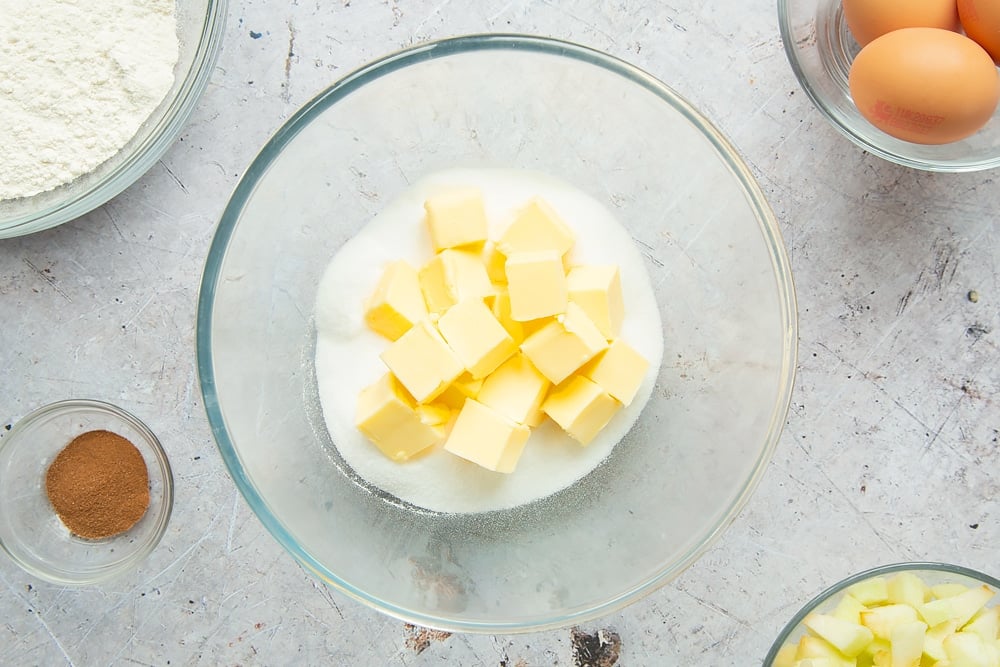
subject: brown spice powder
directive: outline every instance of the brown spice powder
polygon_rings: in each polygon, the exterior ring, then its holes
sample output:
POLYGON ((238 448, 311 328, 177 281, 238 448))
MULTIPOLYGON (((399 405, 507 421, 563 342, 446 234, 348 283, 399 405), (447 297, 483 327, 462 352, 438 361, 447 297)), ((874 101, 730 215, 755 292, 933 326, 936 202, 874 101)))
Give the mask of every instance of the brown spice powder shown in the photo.
POLYGON ((90 539, 101 539, 127 531, 141 519, 149 505, 148 471, 144 459, 136 447, 126 438, 105 430, 96 430, 81 434, 70 442, 56 457, 46 473, 46 492, 55 511, 66 527, 77 536, 90 539))

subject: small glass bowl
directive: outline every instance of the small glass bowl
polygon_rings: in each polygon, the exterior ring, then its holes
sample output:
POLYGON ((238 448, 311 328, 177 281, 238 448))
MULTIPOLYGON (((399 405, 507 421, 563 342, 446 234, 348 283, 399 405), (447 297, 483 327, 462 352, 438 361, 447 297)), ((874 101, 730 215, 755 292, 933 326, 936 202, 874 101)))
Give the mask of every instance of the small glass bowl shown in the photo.
MULTIPOLYGON (((803 621, 810 613, 827 613, 833 610, 841 596, 848 587, 863 581, 880 577, 888 577, 904 572, 912 573, 929 585, 953 583, 969 586, 988 585, 1000 594, 1000 580, 989 575, 961 566, 936 562, 905 562, 876 567, 853 575, 833 585, 815 597, 802 608, 786 625, 775 641, 763 663, 763 667, 772 667, 782 646, 788 643, 795 643, 806 631, 803 621)), ((994 598, 989 606, 995 606, 997 598, 994 598)))
POLYGON ((41 407, 20 420, 0 443, 0 546, 24 571, 46 580, 63 585, 88 585, 113 578, 132 568, 148 556, 164 534, 172 510, 173 478, 167 457, 156 436, 136 417, 118 407, 96 400, 65 400, 41 407), (141 453, 148 469, 150 498, 147 512, 130 530, 105 539, 85 539, 73 535, 57 516, 46 495, 45 475, 53 459, 76 436, 92 430, 111 431, 131 441, 141 453))
POLYGON ((844 19, 841 0, 778 0, 779 25, 786 54, 797 79, 818 110, 843 134, 863 149, 891 162, 928 171, 947 172, 968 172, 1000 167, 1000 107, 988 124, 975 134, 963 140, 941 145, 923 145, 900 140, 881 131, 868 122, 857 109, 850 94, 848 79, 851 65, 860 48, 851 35, 844 19))

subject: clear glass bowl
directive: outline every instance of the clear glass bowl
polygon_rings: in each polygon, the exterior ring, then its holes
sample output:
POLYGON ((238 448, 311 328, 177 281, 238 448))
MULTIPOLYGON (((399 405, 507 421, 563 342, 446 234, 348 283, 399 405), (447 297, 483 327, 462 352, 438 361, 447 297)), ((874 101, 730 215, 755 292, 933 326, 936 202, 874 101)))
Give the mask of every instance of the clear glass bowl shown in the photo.
POLYGON ((796 312, 789 266, 776 221, 748 168, 714 127, 669 87, 628 64, 578 45, 528 36, 486 35, 443 40, 391 55, 350 74, 308 103, 279 130, 251 164, 225 210, 207 260, 198 309, 198 365, 206 408, 222 456, 237 485, 268 530, 303 565, 337 589, 388 614, 425 626, 461 631, 510 632, 569 625, 616 610, 678 576, 737 515, 766 467, 784 422, 795 368, 796 312), (664 325, 666 349, 656 388, 637 423, 600 467, 561 494, 512 510, 472 515, 438 514, 414 509, 367 490, 341 463, 324 425, 315 386, 313 305, 320 276, 334 253, 409 183, 430 172, 463 166, 532 169, 571 183, 614 211, 644 253, 664 325))
POLYGON ((963 140, 943 145, 924 145, 903 141, 881 131, 868 122, 856 108, 850 94, 848 80, 851 64, 860 48, 851 36, 843 16, 841 0, 777 0, 779 25, 786 54, 797 80, 818 109, 835 128, 863 149, 897 164, 929 171, 948 172, 966 172, 1000 167, 1000 107, 988 124, 977 133, 963 140))
POLYGON ((25 235, 53 227, 75 219, 100 206, 130 186, 158 161, 176 139, 193 110, 211 75, 223 35, 227 0, 176 0, 175 8, 179 51, 172 88, 130 141, 115 155, 92 171, 64 185, 31 197, 0 201, 0 239, 25 235))
MULTIPOLYGON (((876 567, 853 575, 835 584, 819 594, 806 604, 786 625, 776 639, 764 661, 763 667, 772 667, 775 663, 778 653, 786 643, 795 643, 807 631, 802 621, 811 613, 829 613, 835 608, 838 601, 847 588, 859 582, 880 577, 889 577, 906 571, 916 575, 929 585, 952 583, 973 586, 984 584, 1000 593, 1000 580, 988 575, 961 566, 935 562, 903 562, 876 567)), ((998 600, 994 599, 988 606, 995 606, 998 600)))
POLYGON ((136 566, 150 554, 163 536, 172 510, 173 478, 167 457, 156 437, 139 419, 122 409, 100 401, 79 399, 60 401, 40 408, 21 419, 0 442, 0 547, 24 570, 45 580, 64 585, 93 584, 116 577, 136 566), (78 435, 93 430, 108 430, 131 441, 143 456, 149 476, 149 506, 143 517, 129 531, 104 539, 86 539, 75 536, 64 526, 49 502, 45 488, 45 474, 56 455, 78 435))

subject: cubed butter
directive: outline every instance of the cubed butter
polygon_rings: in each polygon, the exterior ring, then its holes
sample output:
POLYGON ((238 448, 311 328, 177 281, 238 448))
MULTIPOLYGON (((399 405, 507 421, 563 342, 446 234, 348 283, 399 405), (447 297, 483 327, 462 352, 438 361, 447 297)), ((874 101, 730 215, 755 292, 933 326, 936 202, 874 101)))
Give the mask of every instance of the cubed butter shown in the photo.
POLYGON ((465 370, 461 361, 433 325, 426 319, 420 321, 382 352, 381 359, 400 382, 419 403, 430 402, 439 395, 465 370))
POLYGON ((478 253, 454 249, 444 249, 418 271, 419 283, 429 312, 440 314, 463 299, 482 298, 493 293, 493 288, 478 253))
POLYGON ((448 248, 484 242, 487 238, 488 225, 481 192, 474 188, 454 188, 432 196, 425 201, 426 222, 435 252, 448 248))
POLYGON ((507 284, 505 268, 506 257, 498 250, 495 243, 489 241, 485 243, 481 257, 489 278, 495 284, 507 284))
POLYGON ((569 299, 581 306, 605 337, 610 341, 619 335, 624 315, 624 307, 619 267, 614 265, 585 265, 572 268, 567 275, 569 299))
POLYGON ((451 384, 437 398, 435 402, 446 406, 452 410, 460 410, 463 406, 466 399, 476 397, 483 383, 483 379, 475 379, 467 372, 465 372, 451 384))
POLYGON ((365 320, 370 329, 394 341, 427 315, 427 310, 419 283, 417 271, 407 262, 401 260, 390 263, 385 269, 373 293, 369 298, 365 307, 365 320))
POLYGON ((391 373, 387 373, 375 383, 362 390, 359 395, 356 411, 356 426, 367 437, 391 460, 403 462, 437 443, 444 437, 444 430, 437 424, 428 424, 417 411, 412 398, 391 373))
POLYGON ((514 471, 530 434, 529 428, 510 419, 474 399, 468 399, 458 416, 444 446, 446 451, 493 471, 510 474, 514 471))
POLYGON ((605 351, 581 369, 580 374, 596 383, 609 394, 624 405, 630 405, 644 378, 650 363, 624 340, 617 339, 605 351))
POLYGON ((568 300, 567 279, 560 256, 555 250, 522 252, 508 256, 505 267, 507 276, 512 318, 516 321, 527 321, 565 313, 568 300))
POLYGON ((508 359, 486 378, 478 395, 477 400, 516 422, 530 426, 537 420, 541 405, 551 384, 524 355, 519 353, 508 359))
POLYGON ((484 378, 518 350, 516 343, 481 299, 475 298, 461 301, 443 314, 437 324, 444 339, 455 352, 473 378, 484 378))
POLYGON ((576 375, 565 384, 552 389, 542 405, 542 410, 571 436, 582 445, 588 445, 621 407, 620 403, 613 398, 598 385, 585 377, 576 375))
POLYGON ((521 350, 541 373, 553 384, 559 384, 583 365, 607 348, 607 341, 578 305, 570 302, 567 307, 567 313, 560 319, 553 320, 537 331, 527 337, 521 345, 521 350))
POLYGON ((491 310, 493 314, 508 333, 519 346, 526 336, 523 323, 514 320, 511 315, 511 309, 509 293, 506 288, 498 289, 492 300, 491 306, 491 310))
POLYGON ((446 405, 437 402, 428 404, 417 404, 415 411, 422 422, 429 426, 445 426, 450 419, 453 411, 446 405))
POLYGON ((571 249, 575 240, 573 232, 550 205, 540 198, 535 198, 517 212, 516 217, 497 242, 497 246, 503 254, 509 257, 515 253, 554 250, 561 256, 571 249))

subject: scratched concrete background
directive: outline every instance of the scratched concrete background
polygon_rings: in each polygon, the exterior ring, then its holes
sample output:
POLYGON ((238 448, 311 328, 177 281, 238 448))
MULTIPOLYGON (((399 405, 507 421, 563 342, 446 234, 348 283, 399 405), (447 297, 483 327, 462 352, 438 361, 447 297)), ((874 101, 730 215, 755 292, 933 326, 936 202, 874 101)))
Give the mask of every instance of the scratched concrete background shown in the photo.
POLYGON ((477 2, 328 0, 280 2, 233 0, 222 55, 199 109, 173 149, 134 187, 94 213, 52 231, 0 243, 0 427, 51 400, 89 395, 119 403, 148 422, 168 448, 178 482, 174 517, 161 544, 140 570, 108 586, 73 591, 39 582, 0 558, 0 663, 7 665, 238 665, 253 664, 422 665, 673 665, 695 667, 758 664, 784 621, 813 594, 847 574, 885 562, 937 558, 996 573, 1000 559, 998 355, 998 228, 1000 194, 995 172, 943 177, 897 167, 862 153, 825 123, 796 84, 781 48, 774 3, 615 0, 477 2), (580 628, 512 637, 452 636, 408 627, 329 591, 296 566, 251 514, 222 466, 205 419, 194 367, 195 306, 201 269, 217 218, 235 181, 262 143, 295 109, 339 76, 383 53, 427 39, 480 31, 514 31, 554 36, 580 42, 629 60, 670 84, 710 117, 732 140, 754 171, 780 220, 795 272, 800 308, 800 367, 787 427, 762 484, 740 517, 709 552, 675 582, 624 611, 580 628))

